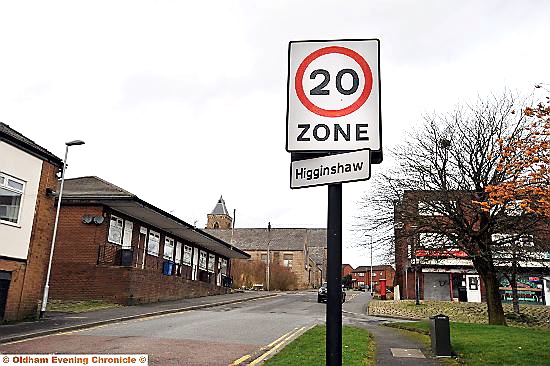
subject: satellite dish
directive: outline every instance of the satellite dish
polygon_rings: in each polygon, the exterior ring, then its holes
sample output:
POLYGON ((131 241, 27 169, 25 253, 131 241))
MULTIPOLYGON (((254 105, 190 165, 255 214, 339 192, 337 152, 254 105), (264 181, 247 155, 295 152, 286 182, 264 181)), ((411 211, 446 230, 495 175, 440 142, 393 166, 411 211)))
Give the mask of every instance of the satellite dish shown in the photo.
POLYGON ((85 224, 90 224, 92 222, 93 218, 92 216, 88 215, 84 215, 82 218, 82 222, 85 224))
POLYGON ((93 222, 97 225, 99 225, 104 222, 104 217, 102 216, 97 216, 93 217, 93 222))

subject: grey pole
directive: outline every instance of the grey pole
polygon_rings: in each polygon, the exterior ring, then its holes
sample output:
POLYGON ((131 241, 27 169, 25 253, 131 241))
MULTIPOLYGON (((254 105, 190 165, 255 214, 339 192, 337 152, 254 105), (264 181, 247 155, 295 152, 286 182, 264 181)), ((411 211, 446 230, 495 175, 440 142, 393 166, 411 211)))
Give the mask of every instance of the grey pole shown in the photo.
POLYGON ((266 280, 267 286, 267 291, 270 291, 270 251, 271 231, 271 225, 269 221, 268 223, 268 234, 267 253, 267 276, 266 280))
POLYGON ((373 282, 373 242, 372 237, 373 236, 369 235, 370 239, 370 259, 371 263, 370 267, 370 285, 371 297, 374 293, 373 282))
POLYGON ((59 218, 60 207, 61 203, 64 184, 64 180, 67 163, 68 150, 69 146, 85 144, 80 140, 74 140, 66 143, 66 148, 64 157, 60 188, 57 205, 56 214, 54 225, 51 247, 50 252, 47 272, 46 279, 40 313, 39 318, 43 318, 44 314, 45 314, 48 300, 49 290, 49 282, 51 273, 51 269, 56 237, 59 218))
POLYGON ((341 274, 342 260, 342 183, 336 184, 329 184, 328 189, 328 209, 327 232, 327 301, 326 324, 326 366, 342 366, 342 290, 341 286, 342 278, 341 274))

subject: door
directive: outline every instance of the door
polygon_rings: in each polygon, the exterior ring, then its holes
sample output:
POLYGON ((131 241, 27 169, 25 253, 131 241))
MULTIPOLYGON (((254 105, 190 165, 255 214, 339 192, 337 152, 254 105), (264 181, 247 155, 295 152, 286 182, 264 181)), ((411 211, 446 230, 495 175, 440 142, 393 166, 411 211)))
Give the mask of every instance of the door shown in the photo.
POLYGON ((466 275, 466 279, 467 301, 470 302, 481 302, 481 293, 480 289, 479 276, 477 275, 466 275))
POLYGON ((8 292, 11 280, 11 273, 6 271, 0 271, 0 320, 4 319, 5 308, 7 301, 8 292))
POLYGON ((193 248, 192 268, 192 280, 197 280, 198 261, 199 257, 199 251, 197 248, 193 248))

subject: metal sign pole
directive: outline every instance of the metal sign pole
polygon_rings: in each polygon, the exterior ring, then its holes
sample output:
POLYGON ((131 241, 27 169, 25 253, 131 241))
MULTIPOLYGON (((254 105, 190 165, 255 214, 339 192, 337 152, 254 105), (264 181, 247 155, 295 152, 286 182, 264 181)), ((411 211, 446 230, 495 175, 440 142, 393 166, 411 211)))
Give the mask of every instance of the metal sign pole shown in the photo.
POLYGON ((342 261, 342 183, 328 185, 328 203, 327 248, 327 283, 328 287, 327 292, 326 333, 326 366, 342 366, 342 289, 341 285, 342 281, 341 271, 342 261))

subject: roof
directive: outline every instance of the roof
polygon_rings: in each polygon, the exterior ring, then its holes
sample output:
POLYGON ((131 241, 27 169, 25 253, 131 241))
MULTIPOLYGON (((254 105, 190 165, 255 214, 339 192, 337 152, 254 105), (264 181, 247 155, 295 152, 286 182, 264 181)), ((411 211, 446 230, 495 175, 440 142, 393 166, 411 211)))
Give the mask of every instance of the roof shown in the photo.
MULTIPOLYGON (((370 272, 371 268, 371 266, 358 266, 356 269, 352 270, 352 274, 353 273, 370 272)), ((393 270, 393 267, 390 265, 375 265, 377 266, 372 266, 373 271, 378 271, 382 270, 391 269, 393 270)))
POLYGON ((267 245, 269 241, 270 250, 293 251, 302 251, 307 244, 309 255, 317 264, 322 264, 327 241, 327 230, 324 228, 272 228, 268 234, 267 228, 235 228, 232 236, 232 229, 205 229, 205 231, 225 241, 230 242, 237 247, 245 251, 262 250, 267 250, 267 245))
POLYGON ((199 245, 215 253, 231 258, 247 259, 251 256, 219 238, 213 236, 139 198, 130 192, 100 178, 93 176, 65 179, 62 200, 63 205, 88 204, 98 204, 106 206, 180 238, 199 245))
POLYGON ((23 135, 17 131, 13 129, 8 125, 4 123, 0 122, 0 141, 4 141, 34 156, 58 166, 61 167, 63 163, 61 159, 23 135))
POLYGON ((212 212, 211 211, 211 215, 229 215, 229 214, 225 205, 225 203, 222 196, 220 196, 220 198, 217 203, 212 212))

